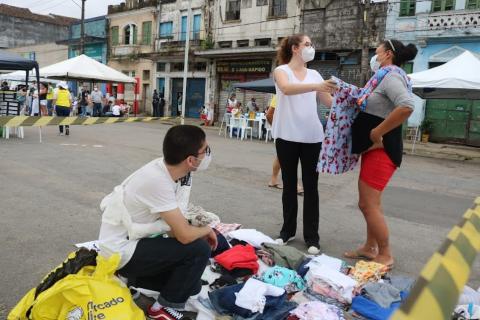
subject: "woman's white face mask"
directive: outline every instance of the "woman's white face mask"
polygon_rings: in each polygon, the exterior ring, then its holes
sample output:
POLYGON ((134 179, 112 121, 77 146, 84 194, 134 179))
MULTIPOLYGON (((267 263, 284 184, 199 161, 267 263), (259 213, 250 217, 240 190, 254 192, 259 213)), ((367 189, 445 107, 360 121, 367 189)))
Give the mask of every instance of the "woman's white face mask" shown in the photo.
POLYGON ((380 62, 377 60, 378 56, 379 55, 375 55, 371 58, 370 63, 370 65, 372 72, 376 73, 380 68, 381 66, 380 62))
POLYGON ((301 56, 304 62, 307 63, 313 60, 315 56, 315 49, 311 46, 307 46, 309 47, 304 47, 301 52, 301 56))

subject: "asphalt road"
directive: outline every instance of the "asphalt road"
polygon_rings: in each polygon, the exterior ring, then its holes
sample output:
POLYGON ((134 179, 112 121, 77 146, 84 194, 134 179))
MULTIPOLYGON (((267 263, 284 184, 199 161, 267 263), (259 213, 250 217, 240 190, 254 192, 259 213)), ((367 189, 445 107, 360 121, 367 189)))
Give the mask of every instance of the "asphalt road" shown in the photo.
MULTIPOLYGON (((75 243, 97 239, 100 217, 99 204, 102 198, 132 172, 152 159, 161 155, 162 139, 169 126, 158 123, 138 123, 77 127, 72 127, 70 137, 58 136, 56 127, 43 128, 43 144, 38 142, 38 128, 25 128, 25 139, 0 140, 0 215, 2 219, 0 226, 1 259, 0 264, 0 282, 3 290, 0 294, 0 315, 11 308, 30 288, 36 286, 43 276, 62 261, 75 243)), ((439 247, 449 230, 460 218, 480 191, 480 166, 463 162, 406 156, 401 169, 397 172, 384 196, 384 206, 391 232, 391 240, 396 260, 396 273, 416 276, 433 252, 439 247)), ((277 235, 281 222, 281 191, 266 187, 271 170, 271 162, 275 153, 273 144, 257 140, 252 142, 226 139, 213 130, 207 130, 208 139, 213 151, 213 160, 209 170, 195 175, 191 200, 195 204, 217 213, 224 222, 238 222, 249 228, 255 228, 273 237, 277 235)), ((358 171, 338 176, 322 175, 319 180, 321 217, 320 224, 321 246, 325 253, 339 257, 343 252, 360 244, 365 234, 365 227, 362 216, 356 206, 357 200, 356 182, 358 171)), ((480 286, 480 268, 477 260, 470 282, 475 287, 480 286)), ((292 245, 304 250, 300 221, 297 239, 292 245)), ((301 197, 298 211, 302 211, 301 197)))

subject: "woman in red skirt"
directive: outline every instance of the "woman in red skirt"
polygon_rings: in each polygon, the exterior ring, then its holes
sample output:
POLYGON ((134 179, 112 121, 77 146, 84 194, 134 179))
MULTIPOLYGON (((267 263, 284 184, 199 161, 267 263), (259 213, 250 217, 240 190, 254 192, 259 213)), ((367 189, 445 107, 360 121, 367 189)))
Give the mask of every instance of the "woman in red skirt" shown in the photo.
POLYGON ((404 72, 398 68, 406 62, 415 58, 418 49, 412 44, 406 46, 395 40, 386 40, 376 50, 376 56, 372 60, 372 69, 379 80, 375 87, 368 96, 364 107, 355 120, 352 126, 352 153, 361 154, 361 167, 358 184, 359 192, 359 207, 363 214, 367 225, 367 235, 365 243, 356 250, 345 252, 344 256, 353 259, 358 258, 372 260, 392 268, 394 260, 389 243, 389 231, 385 220, 381 202, 383 191, 397 168, 401 165, 403 151, 402 130, 402 125, 408 118, 413 111, 414 102, 409 81, 404 72), (383 72, 382 77, 377 76, 383 72))

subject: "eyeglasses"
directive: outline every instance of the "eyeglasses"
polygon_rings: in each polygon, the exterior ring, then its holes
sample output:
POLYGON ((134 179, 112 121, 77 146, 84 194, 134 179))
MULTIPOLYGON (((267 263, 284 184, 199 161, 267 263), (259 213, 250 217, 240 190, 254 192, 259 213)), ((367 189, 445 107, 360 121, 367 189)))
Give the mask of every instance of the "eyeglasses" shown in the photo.
POLYGON ((201 154, 205 154, 206 156, 210 156, 211 154, 211 150, 210 146, 207 146, 205 150, 202 152, 197 153, 200 155, 201 154))

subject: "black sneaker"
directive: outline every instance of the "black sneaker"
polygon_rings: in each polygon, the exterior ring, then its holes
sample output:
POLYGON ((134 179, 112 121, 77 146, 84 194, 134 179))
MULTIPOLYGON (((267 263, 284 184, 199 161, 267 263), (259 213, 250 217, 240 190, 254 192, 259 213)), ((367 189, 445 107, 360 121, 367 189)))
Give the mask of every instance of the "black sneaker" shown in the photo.
POLYGON ((66 133, 65 133, 68 137, 69 133, 69 128, 66 128, 66 133))

